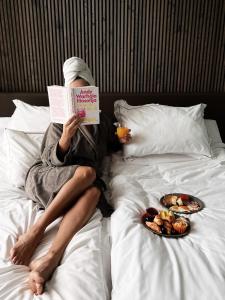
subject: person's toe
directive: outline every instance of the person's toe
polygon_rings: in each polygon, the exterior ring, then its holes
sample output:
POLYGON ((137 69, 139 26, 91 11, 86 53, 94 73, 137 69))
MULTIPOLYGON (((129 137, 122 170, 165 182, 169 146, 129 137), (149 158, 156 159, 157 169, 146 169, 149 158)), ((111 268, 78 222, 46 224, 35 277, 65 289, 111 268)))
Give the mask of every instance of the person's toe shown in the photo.
POLYGON ((34 293, 38 295, 42 294, 43 293, 44 279, 40 276, 38 272, 34 271, 32 271, 31 274, 32 286, 32 290, 34 290, 34 293))
POLYGON ((11 261, 13 261, 13 260, 15 256, 15 250, 13 247, 10 251, 10 255, 9 256, 11 261))
POLYGON ((36 289, 37 293, 36 291, 37 295, 39 295, 43 293, 43 283, 36 283, 36 289))
POLYGON ((29 287, 32 293, 35 294, 36 294, 36 289, 35 280, 34 282, 33 278, 30 277, 29 280, 29 287))
POLYGON ((18 259, 15 255, 15 257, 13 257, 12 262, 15 264, 17 264, 18 259))

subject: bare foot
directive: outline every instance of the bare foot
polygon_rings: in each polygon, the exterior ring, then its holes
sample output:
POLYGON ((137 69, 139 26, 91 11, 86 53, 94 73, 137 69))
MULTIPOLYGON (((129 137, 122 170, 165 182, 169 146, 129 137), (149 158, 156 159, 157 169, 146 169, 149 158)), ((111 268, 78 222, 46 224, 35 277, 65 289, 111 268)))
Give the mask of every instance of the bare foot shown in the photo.
POLYGON ((43 231, 38 230, 34 227, 31 227, 26 233, 20 236, 19 237, 15 245, 14 246, 10 251, 10 259, 13 263, 18 265, 20 264, 24 265, 28 265, 32 256, 34 252, 41 240, 43 236, 43 231))
POLYGON ((58 265, 60 260, 60 255, 53 255, 48 253, 44 256, 31 262, 29 266, 31 270, 29 277, 29 286, 31 290, 34 294, 38 295, 42 294, 44 290, 44 286, 45 282, 49 279, 58 265))

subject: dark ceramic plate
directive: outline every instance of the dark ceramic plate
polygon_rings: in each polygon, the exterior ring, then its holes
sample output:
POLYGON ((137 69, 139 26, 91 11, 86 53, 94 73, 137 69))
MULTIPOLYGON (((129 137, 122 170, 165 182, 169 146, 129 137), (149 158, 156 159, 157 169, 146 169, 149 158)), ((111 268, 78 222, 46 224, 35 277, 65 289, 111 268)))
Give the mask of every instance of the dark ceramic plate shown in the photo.
POLYGON ((204 206, 203 202, 198 198, 194 196, 188 194, 176 193, 171 193, 173 194, 168 194, 163 196, 160 200, 160 203, 167 208, 175 213, 190 214, 195 213, 201 210, 204 206), (177 205, 169 204, 167 200, 167 199, 173 196, 180 197, 183 203, 183 205, 175 204, 177 205), (185 206, 184 207, 190 207, 185 210, 186 209, 181 207, 185 206), (175 205, 178 209, 178 210, 174 207, 175 205))
MULTIPOLYGON (((191 228, 190 224, 190 220, 188 218, 184 218, 187 219, 189 224, 185 232, 181 234, 177 233, 166 234, 164 233, 159 233, 155 231, 146 225, 146 223, 144 219, 144 216, 142 216, 142 223, 146 229, 147 229, 157 235, 169 238, 179 238, 187 235, 188 234, 189 234, 191 228)), ((174 214, 175 218, 179 218, 181 216, 174 214)))

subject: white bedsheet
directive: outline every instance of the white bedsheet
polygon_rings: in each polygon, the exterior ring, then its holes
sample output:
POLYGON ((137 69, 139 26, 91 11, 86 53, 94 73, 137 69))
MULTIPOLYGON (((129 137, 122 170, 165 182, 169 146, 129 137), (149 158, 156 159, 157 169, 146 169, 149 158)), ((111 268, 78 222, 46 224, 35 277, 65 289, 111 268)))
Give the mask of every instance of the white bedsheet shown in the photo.
MULTIPOLYGON (((110 298, 111 281, 110 276, 110 254, 109 231, 109 219, 103 219, 98 209, 92 218, 73 238, 69 244, 64 254, 61 264, 55 271, 51 279, 46 283, 46 292, 39 296, 32 295, 27 285, 27 280, 29 272, 28 267, 19 265, 20 266, 13 265, 9 260, 9 251, 14 244, 18 235, 25 232, 28 227, 39 217, 42 211, 38 211, 35 205, 26 196, 23 190, 14 187, 6 180, 4 158, 1 146, 0 157, 0 256, 0 300, 28 300, 32 299, 55 300, 105 300, 110 298)), ((56 232, 60 219, 59 219, 49 226, 42 242, 37 249, 33 257, 35 258, 45 254, 56 232)))
POLYGON ((111 254, 112 276, 112 300, 166 299, 181 300, 204 300, 208 299, 223 300, 225 293, 225 236, 224 232, 225 226, 225 157, 224 144, 217 148, 217 158, 213 159, 204 158, 198 159, 182 156, 170 155, 156 156, 140 159, 122 160, 120 155, 115 155, 111 171, 113 176, 111 183, 113 203, 116 209, 111 219, 111 229, 112 247, 111 254), (177 239, 162 238, 147 230, 141 223, 140 218, 147 207, 155 207, 162 210, 159 200, 163 195, 172 192, 178 192, 191 194, 201 198, 205 205, 203 210, 189 216, 191 223, 191 232, 187 236, 177 239))

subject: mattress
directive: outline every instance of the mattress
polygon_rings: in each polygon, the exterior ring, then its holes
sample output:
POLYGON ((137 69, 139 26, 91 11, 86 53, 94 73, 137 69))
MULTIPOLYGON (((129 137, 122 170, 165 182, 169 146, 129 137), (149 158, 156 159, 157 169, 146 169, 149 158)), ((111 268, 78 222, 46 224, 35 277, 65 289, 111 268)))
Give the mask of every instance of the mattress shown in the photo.
POLYGON ((161 155, 142 158, 125 159, 119 154, 114 155, 111 172, 112 176, 111 184, 112 202, 116 210, 111 219, 111 231, 112 247, 111 251, 112 279, 112 299, 119 300, 136 299, 163 299, 184 300, 209 299, 220 300, 224 299, 225 289, 225 238, 224 234, 225 222, 225 152, 224 145, 221 140, 214 141, 214 159, 181 155, 161 155), (163 237, 154 234, 143 226, 141 222, 141 217, 147 207, 153 207, 163 209, 158 200, 164 195, 176 192, 194 195, 203 201, 205 208, 197 213, 188 215, 191 222, 191 232, 184 237, 175 239, 163 237))
MULTIPOLYGON (((25 232, 30 225, 44 212, 37 209, 31 200, 29 200, 23 190, 12 186, 5 175, 6 169, 4 148, 2 143, 0 146, 0 244, 0 299, 9 300, 52 299, 56 300, 75 299, 79 300, 98 299, 106 300, 110 298, 111 285, 110 270, 110 247, 109 234, 110 224, 108 219, 103 219, 99 210, 97 210, 90 220, 73 238, 67 247, 61 262, 50 279, 46 284, 44 293, 40 296, 36 296, 31 293, 27 284, 29 269, 27 266, 12 264, 9 259, 9 252, 11 248, 16 242, 17 236, 25 232)), ((43 240, 35 252, 33 258, 37 258, 45 254, 56 233, 61 218, 59 218, 47 228, 45 235, 43 240)), ((0 130, 0 141, 2 141, 2 130, 0 130)))

